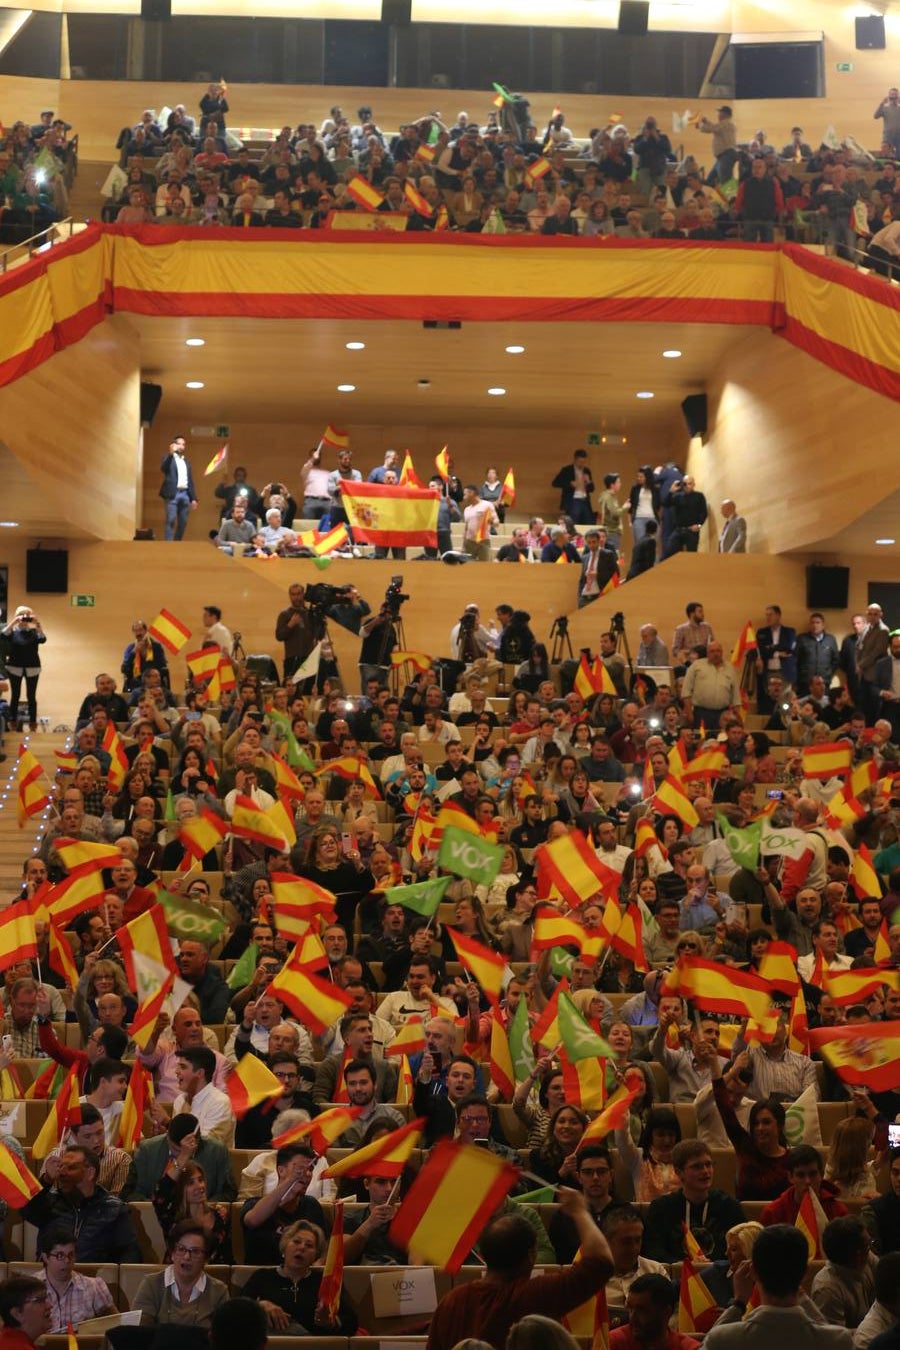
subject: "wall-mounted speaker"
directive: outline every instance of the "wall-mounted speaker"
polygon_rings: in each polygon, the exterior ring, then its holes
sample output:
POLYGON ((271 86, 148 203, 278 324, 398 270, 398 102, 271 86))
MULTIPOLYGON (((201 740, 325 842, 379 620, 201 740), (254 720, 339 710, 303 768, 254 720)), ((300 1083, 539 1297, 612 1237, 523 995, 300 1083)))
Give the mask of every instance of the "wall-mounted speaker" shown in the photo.
POLYGON ((145 382, 140 382, 140 421, 142 426, 151 426, 159 406, 163 391, 161 385, 145 382))
POLYGON ((168 21, 172 18, 171 0, 141 0, 141 19, 155 21, 168 21))
POLYGON ((817 565, 813 564, 807 567, 807 606, 811 609, 846 609, 848 605, 850 571, 849 567, 817 565))
POLYGON ((26 555, 26 592, 33 593, 61 594, 68 590, 68 551, 62 550, 28 549, 26 555))
POLYGON ((643 36, 647 34, 649 18, 649 0, 620 0, 617 28, 617 32, 630 36, 643 36))
POLYGON ((882 15, 855 17, 855 45, 857 50, 883 50, 886 46, 885 21, 882 15))
POLYGON ((405 26, 411 24, 411 6, 412 0, 382 0, 382 6, 381 19, 383 23, 400 26, 405 26))
POLYGON ((688 432, 691 437, 704 436, 707 431, 707 397, 705 393, 688 395, 682 402, 681 407, 688 432))

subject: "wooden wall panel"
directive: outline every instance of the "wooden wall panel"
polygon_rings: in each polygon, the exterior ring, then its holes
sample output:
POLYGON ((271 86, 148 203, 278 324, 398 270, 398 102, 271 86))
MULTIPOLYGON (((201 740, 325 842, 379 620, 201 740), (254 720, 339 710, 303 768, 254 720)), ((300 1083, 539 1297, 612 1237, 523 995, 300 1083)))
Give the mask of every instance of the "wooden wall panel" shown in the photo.
POLYGON ((705 444, 693 440, 688 462, 713 509, 712 530, 720 528, 718 505, 724 497, 732 497, 747 518, 752 550, 773 552, 814 547, 817 541, 838 532, 900 487, 900 455, 895 454, 888 428, 896 424, 896 409, 890 400, 847 380, 784 341, 775 355, 769 334, 751 334, 725 354, 709 385, 709 433, 705 444))
POLYGON ((0 391, 0 423, 7 448, 24 464, 33 483, 51 502, 53 513, 76 528, 103 539, 131 539, 136 524, 140 369, 138 338, 126 319, 114 316, 95 328, 76 345, 54 355, 50 360, 0 391))

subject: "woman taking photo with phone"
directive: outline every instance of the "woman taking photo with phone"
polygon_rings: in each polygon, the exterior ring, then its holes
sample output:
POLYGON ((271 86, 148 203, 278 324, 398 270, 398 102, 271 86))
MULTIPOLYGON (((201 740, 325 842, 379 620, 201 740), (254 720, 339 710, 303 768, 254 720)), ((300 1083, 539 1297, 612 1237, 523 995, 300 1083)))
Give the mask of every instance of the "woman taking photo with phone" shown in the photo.
POLYGON ((33 732, 37 730, 37 712, 36 693, 41 667, 39 648, 47 639, 39 621, 28 606, 18 606, 12 620, 0 632, 9 644, 9 654, 6 660, 6 670, 10 681, 11 689, 9 721, 11 725, 16 725, 23 676, 26 684, 29 729, 33 732))

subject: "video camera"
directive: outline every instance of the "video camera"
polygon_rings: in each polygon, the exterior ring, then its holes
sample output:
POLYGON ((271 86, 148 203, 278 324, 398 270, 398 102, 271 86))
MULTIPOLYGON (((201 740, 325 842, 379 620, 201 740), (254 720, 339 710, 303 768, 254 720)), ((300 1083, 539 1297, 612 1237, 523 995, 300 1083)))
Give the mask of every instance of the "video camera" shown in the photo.
POLYGON ((624 633, 625 627, 625 620, 623 612, 620 611, 613 614, 610 621, 610 631, 617 634, 624 633))
POLYGON ((353 589, 350 585, 339 587, 323 582, 306 586, 304 598, 312 610, 322 614, 331 606, 337 603, 350 598, 353 589))
POLYGON ((409 595, 402 592, 403 578, 401 574, 395 574, 391 579, 385 593, 383 605, 384 610, 390 615, 392 619, 396 619, 399 615, 402 604, 410 599, 409 595))

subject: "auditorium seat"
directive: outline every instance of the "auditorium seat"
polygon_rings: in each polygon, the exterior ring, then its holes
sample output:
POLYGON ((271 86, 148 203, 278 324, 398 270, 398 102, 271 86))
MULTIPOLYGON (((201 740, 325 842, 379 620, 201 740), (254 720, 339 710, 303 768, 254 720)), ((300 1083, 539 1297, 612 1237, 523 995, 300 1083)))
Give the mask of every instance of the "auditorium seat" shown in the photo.
POLYGON ((511 1104, 499 1104, 496 1108, 498 1122, 504 1138, 510 1146, 517 1149, 526 1147, 528 1130, 526 1124, 516 1113, 511 1104))
MULTIPOLYGON (((14 1102, 10 1100, 4 1102, 4 1115, 9 1116, 17 1106, 11 1134, 25 1147, 30 1146, 36 1138, 45 1121, 51 1105, 49 1100, 28 1100, 18 1099, 14 1102)), ((21 1064, 38 1063, 42 1061, 14 1061, 18 1073, 21 1064)), ((24 1077, 20 1072, 20 1080, 25 1088, 24 1077)))
POLYGON ((826 1147, 830 1145, 833 1139, 836 1126, 842 1120, 855 1115, 855 1108, 851 1102, 820 1102, 818 1104, 819 1125, 823 1143, 826 1147))
MULTIPOLYGON (((375 1316, 372 1289, 372 1275, 394 1280, 403 1279, 406 1267, 364 1266, 347 1266, 343 1269, 344 1289, 357 1314, 361 1326, 374 1336, 390 1336, 393 1342, 395 1334, 427 1329, 431 1314, 379 1318, 375 1316)), ((452 1287, 452 1277, 446 1272, 435 1268, 434 1273, 436 1300, 440 1300, 452 1287)))
POLYGON ((148 1263, 161 1262, 164 1255, 165 1239, 151 1201, 129 1201, 128 1206, 132 1216, 135 1233, 144 1261, 148 1263))

